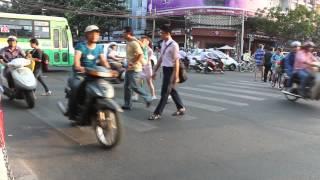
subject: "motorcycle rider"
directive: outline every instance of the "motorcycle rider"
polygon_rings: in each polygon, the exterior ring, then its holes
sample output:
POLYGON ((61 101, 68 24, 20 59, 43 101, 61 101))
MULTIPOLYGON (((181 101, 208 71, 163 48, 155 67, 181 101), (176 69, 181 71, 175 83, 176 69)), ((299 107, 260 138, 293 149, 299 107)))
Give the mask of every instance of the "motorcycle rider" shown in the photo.
MULTIPOLYGON (((110 69, 110 65, 104 55, 103 46, 96 44, 100 36, 100 30, 98 26, 94 25, 88 25, 85 30, 85 36, 87 41, 78 43, 75 48, 74 67, 74 71, 84 73, 86 68, 93 68, 97 66, 97 59, 100 65, 110 69)), ((78 102, 79 97, 83 97, 85 87, 85 83, 83 83, 83 78, 75 73, 73 77, 70 78, 68 82, 71 89, 71 95, 70 100, 68 106, 68 112, 70 119, 75 119, 75 113, 78 102)))
MULTIPOLYGON (((3 62, 0 63, 8 63, 17 58, 24 58, 26 55, 23 50, 19 47, 17 45, 17 37, 15 36, 9 36, 7 40, 8 46, 1 49, 0 52, 0 59, 3 59, 3 62)), ((7 79, 9 88, 12 89, 14 86, 14 84, 12 76, 7 66, 4 71, 5 72, 5 76, 7 79)))
POLYGON ((109 48, 109 51, 107 57, 109 63, 112 69, 119 71, 121 71, 123 67, 123 65, 125 58, 117 55, 117 48, 118 48, 117 44, 113 43, 112 43, 109 48))
POLYGON ((308 41, 306 42, 305 42, 299 51, 297 51, 295 58, 294 69, 294 73, 299 77, 300 81, 299 94, 303 97, 307 97, 309 92, 307 92, 306 86, 307 88, 309 82, 312 80, 313 76, 313 63, 316 62, 316 59, 312 53, 315 45, 313 42, 309 41, 308 41))
POLYGON ((292 86, 292 77, 294 69, 295 59, 297 51, 299 51, 299 50, 301 46, 301 42, 297 41, 293 41, 291 44, 292 49, 290 53, 286 56, 284 60, 285 72, 286 73, 288 77, 288 82, 287 80, 286 87, 288 88, 292 86))

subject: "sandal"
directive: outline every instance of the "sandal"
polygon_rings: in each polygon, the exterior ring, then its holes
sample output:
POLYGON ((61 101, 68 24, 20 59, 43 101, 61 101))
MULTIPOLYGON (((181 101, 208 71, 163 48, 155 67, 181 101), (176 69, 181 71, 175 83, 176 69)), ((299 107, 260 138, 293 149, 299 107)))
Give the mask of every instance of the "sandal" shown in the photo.
POLYGON ((185 113, 186 109, 184 108, 182 108, 180 109, 171 115, 174 116, 183 116, 185 113))
POLYGON ((161 115, 157 114, 155 114, 151 115, 148 119, 149 120, 157 120, 161 119, 161 115))

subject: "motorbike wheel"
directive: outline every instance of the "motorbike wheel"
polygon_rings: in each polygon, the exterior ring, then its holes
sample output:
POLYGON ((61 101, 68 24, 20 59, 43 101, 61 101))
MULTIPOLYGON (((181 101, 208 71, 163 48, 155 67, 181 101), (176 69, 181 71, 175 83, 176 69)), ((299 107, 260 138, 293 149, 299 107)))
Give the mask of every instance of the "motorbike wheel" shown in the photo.
POLYGON ((25 91, 24 94, 26 102, 29 108, 34 108, 35 104, 35 99, 34 92, 32 91, 25 91))
POLYGON ((236 65, 235 64, 231 64, 229 67, 230 72, 231 71, 235 71, 236 69, 236 65))
POLYGON ((93 121, 93 125, 98 142, 104 147, 108 149, 110 149, 118 145, 120 141, 122 133, 122 130, 120 121, 119 116, 117 112, 110 110, 107 109, 103 110, 99 110, 95 116, 94 117, 93 121))
MULTIPOLYGON (((295 102, 300 98, 298 97, 286 94, 285 95, 286 99, 292 102, 295 102)), ((296 89, 291 89, 290 92, 294 94, 298 94, 298 90, 296 89)))

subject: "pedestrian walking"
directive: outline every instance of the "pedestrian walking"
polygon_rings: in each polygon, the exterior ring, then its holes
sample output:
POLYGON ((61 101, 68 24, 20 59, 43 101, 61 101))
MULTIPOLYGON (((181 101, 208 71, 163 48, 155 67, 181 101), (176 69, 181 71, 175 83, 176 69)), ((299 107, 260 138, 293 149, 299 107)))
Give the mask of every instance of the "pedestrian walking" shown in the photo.
POLYGON ((153 56, 153 51, 151 47, 152 47, 152 41, 149 37, 145 36, 143 36, 140 41, 141 41, 144 47, 143 51, 147 51, 146 52, 145 54, 144 52, 146 63, 143 68, 142 76, 146 81, 149 87, 151 95, 152 95, 152 100, 157 99, 155 91, 155 88, 153 83, 152 74, 153 74, 152 69, 152 64, 151 60, 153 56))
POLYGON ((45 93, 42 94, 42 96, 48 96, 52 95, 52 93, 45 82, 44 81, 42 77, 42 62, 44 54, 44 53, 39 47, 39 43, 37 39, 34 38, 30 40, 30 45, 33 49, 30 53, 31 58, 32 58, 35 60, 34 75, 41 84, 45 90, 45 93))
POLYGON ((271 59, 273 55, 273 48, 269 48, 264 57, 264 82, 267 82, 268 78, 269 71, 271 74, 269 80, 270 83, 272 75, 271 66, 272 66, 271 59))
POLYGON ((255 53, 254 56, 256 64, 255 77, 255 82, 257 79, 257 73, 260 73, 261 80, 263 81, 263 63, 265 52, 263 48, 264 46, 261 44, 259 44, 258 48, 255 53))
POLYGON ((166 25, 162 25, 160 29, 161 39, 163 40, 161 50, 161 54, 158 62, 154 69, 153 78, 156 78, 156 73, 161 65, 162 66, 163 72, 163 79, 161 91, 161 97, 160 101, 153 114, 149 118, 149 120, 156 120, 161 118, 161 115, 167 103, 168 97, 170 94, 175 104, 176 104, 177 110, 172 116, 179 116, 184 115, 186 110, 176 89, 176 85, 179 81, 179 45, 172 39, 171 34, 171 27, 166 25))
POLYGON ((141 87, 141 74, 143 67, 144 64, 146 64, 141 46, 137 39, 134 36, 133 31, 131 27, 125 27, 124 29, 123 36, 127 42, 127 48, 126 50, 128 65, 127 71, 125 76, 124 87, 124 105, 121 107, 125 110, 131 110, 132 106, 132 101, 131 97, 133 91, 140 95, 144 100, 146 102, 146 106, 148 107, 150 106, 152 101, 152 97, 146 92, 144 88, 141 87))

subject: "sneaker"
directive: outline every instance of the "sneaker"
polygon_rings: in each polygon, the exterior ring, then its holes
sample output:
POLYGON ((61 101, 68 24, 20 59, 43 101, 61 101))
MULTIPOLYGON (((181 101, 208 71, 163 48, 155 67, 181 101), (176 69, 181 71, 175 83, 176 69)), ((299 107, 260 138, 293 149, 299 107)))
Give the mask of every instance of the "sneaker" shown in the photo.
POLYGON ((42 96, 51 96, 52 95, 52 91, 48 90, 50 91, 48 91, 44 93, 40 95, 42 96))
POLYGON ((152 96, 152 100, 156 100, 158 98, 156 96, 152 96))
POLYGON ((148 119, 149 120, 157 120, 161 119, 161 115, 155 114, 151 115, 148 119))
POLYGON ((131 97, 132 101, 137 102, 139 98, 138 95, 139 94, 136 94, 131 97))

